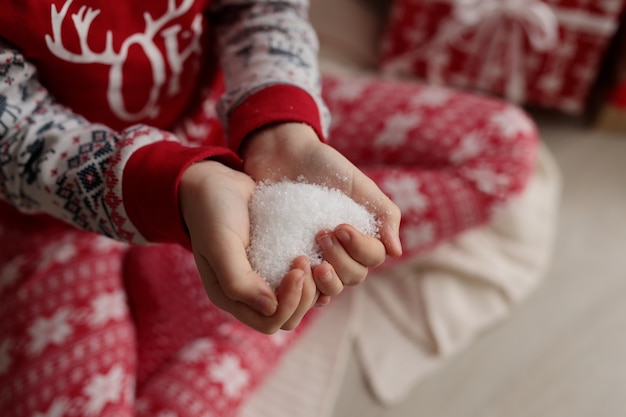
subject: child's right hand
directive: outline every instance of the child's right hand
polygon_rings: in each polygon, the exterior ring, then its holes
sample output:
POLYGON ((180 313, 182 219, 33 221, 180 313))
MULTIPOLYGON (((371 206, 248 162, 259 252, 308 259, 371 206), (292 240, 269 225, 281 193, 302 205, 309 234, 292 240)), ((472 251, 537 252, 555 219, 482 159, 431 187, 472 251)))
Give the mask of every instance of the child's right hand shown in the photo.
POLYGON ((227 167, 216 161, 202 161, 191 166, 184 172, 180 182, 179 197, 182 214, 189 232, 195 261, 207 294, 216 306, 228 312, 245 324, 261 332, 271 334, 280 329, 290 330, 296 327, 304 315, 315 303, 318 295, 308 259, 304 256, 297 258, 275 293, 263 279, 251 269, 246 252, 249 243, 249 217, 248 204, 256 187, 254 181, 245 174, 227 167))

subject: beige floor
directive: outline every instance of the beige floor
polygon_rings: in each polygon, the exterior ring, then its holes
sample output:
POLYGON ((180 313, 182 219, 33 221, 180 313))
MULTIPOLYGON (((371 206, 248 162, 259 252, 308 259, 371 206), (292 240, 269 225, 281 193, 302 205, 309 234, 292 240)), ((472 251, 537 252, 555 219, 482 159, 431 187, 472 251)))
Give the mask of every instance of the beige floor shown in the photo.
POLYGON ((510 319, 487 331, 466 351, 437 374, 415 388, 411 396, 396 407, 385 409, 371 399, 353 361, 335 410, 335 417, 561 417, 611 417, 626 416, 626 136, 589 130, 572 120, 543 115, 537 117, 544 139, 553 152, 562 170, 564 183, 558 241, 548 279, 510 319))

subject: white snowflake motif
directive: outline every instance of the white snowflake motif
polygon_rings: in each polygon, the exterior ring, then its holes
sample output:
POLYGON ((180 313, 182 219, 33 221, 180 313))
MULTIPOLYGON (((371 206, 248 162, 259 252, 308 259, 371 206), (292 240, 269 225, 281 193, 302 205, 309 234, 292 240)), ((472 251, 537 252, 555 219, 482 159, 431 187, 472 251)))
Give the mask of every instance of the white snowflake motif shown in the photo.
POLYGON ((4 266, 0 272, 0 292, 4 289, 9 287, 15 284, 19 277, 19 273, 20 269, 23 264, 23 257, 16 257, 10 262, 4 266))
POLYGON ((230 322, 223 322, 223 323, 219 325, 217 329, 217 333, 222 336, 226 336, 231 334, 236 331, 235 330, 233 324, 230 322))
POLYGON ((9 351, 12 346, 11 340, 7 339, 0 345, 0 375, 3 375, 7 371, 11 364, 12 360, 10 356, 9 351))
POLYGON ((63 417, 65 413, 69 410, 70 406, 69 402, 67 398, 61 397, 63 398, 57 398, 51 405, 46 412, 42 413, 38 412, 33 415, 33 417, 63 417))
POLYGON ((562 75, 554 73, 547 73, 538 80, 537 85, 544 93, 548 95, 553 96, 560 92, 563 86, 564 78, 562 75))
POLYGON ((223 389, 224 394, 228 397, 233 398, 241 395, 241 391, 248 385, 250 376, 247 370, 241 367, 240 361, 238 357, 232 354, 225 354, 218 363, 212 366, 208 369, 211 380, 221 384, 223 389))
POLYGON ((69 323, 70 309, 64 308, 58 311, 49 319, 42 317, 37 318, 33 324, 29 327, 28 332, 32 340, 28 347, 29 352, 33 355, 41 353, 48 344, 61 344, 72 334, 73 328, 69 323))
POLYGON ((93 299, 91 303, 92 311, 88 319, 89 323, 92 327, 103 325, 110 321, 120 320, 124 318, 127 312, 127 307, 124 293, 120 291, 112 293, 104 293, 93 299))
POLYGON ((498 174, 492 170, 485 167, 479 167, 471 169, 465 171, 465 177, 473 181, 481 192, 491 195, 497 195, 504 188, 508 187, 510 183, 510 178, 502 174, 498 174))
POLYGON ((86 408, 87 415, 100 415, 107 403, 114 403, 120 401, 123 391, 124 386, 123 382, 124 376, 124 371, 121 365, 117 365, 110 369, 108 373, 104 374, 94 375, 82 392, 88 397, 86 408))
POLYGON ((480 154, 483 148, 481 137, 477 132, 470 132, 461 138, 459 145, 451 154, 450 159, 453 164, 459 164, 472 158, 480 154))
POLYGON ((354 101, 360 98, 367 87, 367 83, 356 81, 348 81, 340 84, 329 92, 329 97, 334 100, 341 101, 354 101))
POLYGON ((431 244, 435 238, 435 229, 433 224, 429 222, 425 222, 413 227, 406 227, 402 229, 402 237, 403 245, 409 248, 416 248, 431 244))
POLYGON ((97 251, 102 252, 108 252, 114 249, 120 248, 124 246, 124 244, 113 239, 107 237, 101 236, 97 236, 94 240, 92 247, 96 249, 97 251))
POLYGON ((389 193, 393 202, 400 208, 401 212, 406 213, 410 211, 414 212, 421 213, 428 209, 429 202, 426 196, 419 191, 421 184, 416 178, 408 177, 403 177, 401 178, 389 178, 383 183, 383 187, 387 193, 389 193))
POLYGON ((38 269, 43 269, 56 262, 61 264, 69 261, 72 257, 76 255, 76 248, 73 242, 67 241, 66 242, 52 245, 46 248, 43 253, 40 264, 38 265, 38 269))
POLYGON ((384 129, 376 138, 374 145, 377 146, 386 147, 390 146, 392 147, 401 145, 407 140, 409 132, 417 127, 421 124, 421 116, 414 113, 402 113, 391 116, 386 120, 384 129))
POLYGON ((410 101, 411 106, 419 108, 422 107, 427 107, 431 108, 436 107, 440 107, 447 103, 450 98, 451 98, 452 94, 448 89, 442 87, 432 86, 426 87, 413 97, 410 101))
POLYGON ((195 341, 191 344, 186 347, 180 352, 179 356, 183 361, 188 362, 197 362, 202 360, 206 358, 209 354, 213 352, 215 347, 215 343, 210 339, 206 338, 202 338, 195 341))
POLYGON ((491 116, 490 121, 500 132, 505 139, 513 139, 520 135, 530 134, 534 132, 535 128, 530 118, 521 110, 515 107, 507 106, 504 110, 491 116))

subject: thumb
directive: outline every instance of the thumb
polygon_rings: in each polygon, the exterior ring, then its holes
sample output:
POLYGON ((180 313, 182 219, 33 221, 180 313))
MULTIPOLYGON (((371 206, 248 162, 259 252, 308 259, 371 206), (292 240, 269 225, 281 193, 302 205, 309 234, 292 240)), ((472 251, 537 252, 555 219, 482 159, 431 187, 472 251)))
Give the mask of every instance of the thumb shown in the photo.
POLYGON ((231 299, 241 302, 263 315, 270 316, 276 312, 277 304, 276 294, 260 275, 253 271, 248 259, 244 245, 236 234, 227 232, 214 233, 215 240, 210 244, 210 250, 201 250, 206 255, 201 255, 213 271, 225 295, 231 299))

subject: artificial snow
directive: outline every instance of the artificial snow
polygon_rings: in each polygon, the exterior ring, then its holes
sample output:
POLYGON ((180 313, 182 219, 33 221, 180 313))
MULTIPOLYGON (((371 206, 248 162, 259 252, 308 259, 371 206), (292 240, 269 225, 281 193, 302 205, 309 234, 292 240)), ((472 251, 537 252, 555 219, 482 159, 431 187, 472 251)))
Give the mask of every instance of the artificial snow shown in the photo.
POLYGON ((362 233, 377 237, 377 223, 374 217, 367 209, 336 189, 301 182, 283 181, 272 184, 261 183, 257 186, 250 205, 251 239, 248 255, 252 268, 264 278, 273 288, 277 288, 280 282, 289 270, 294 259, 301 255, 307 255, 313 267, 323 261, 321 250, 315 241, 315 236, 320 230, 332 229, 341 224, 350 224, 362 233))

